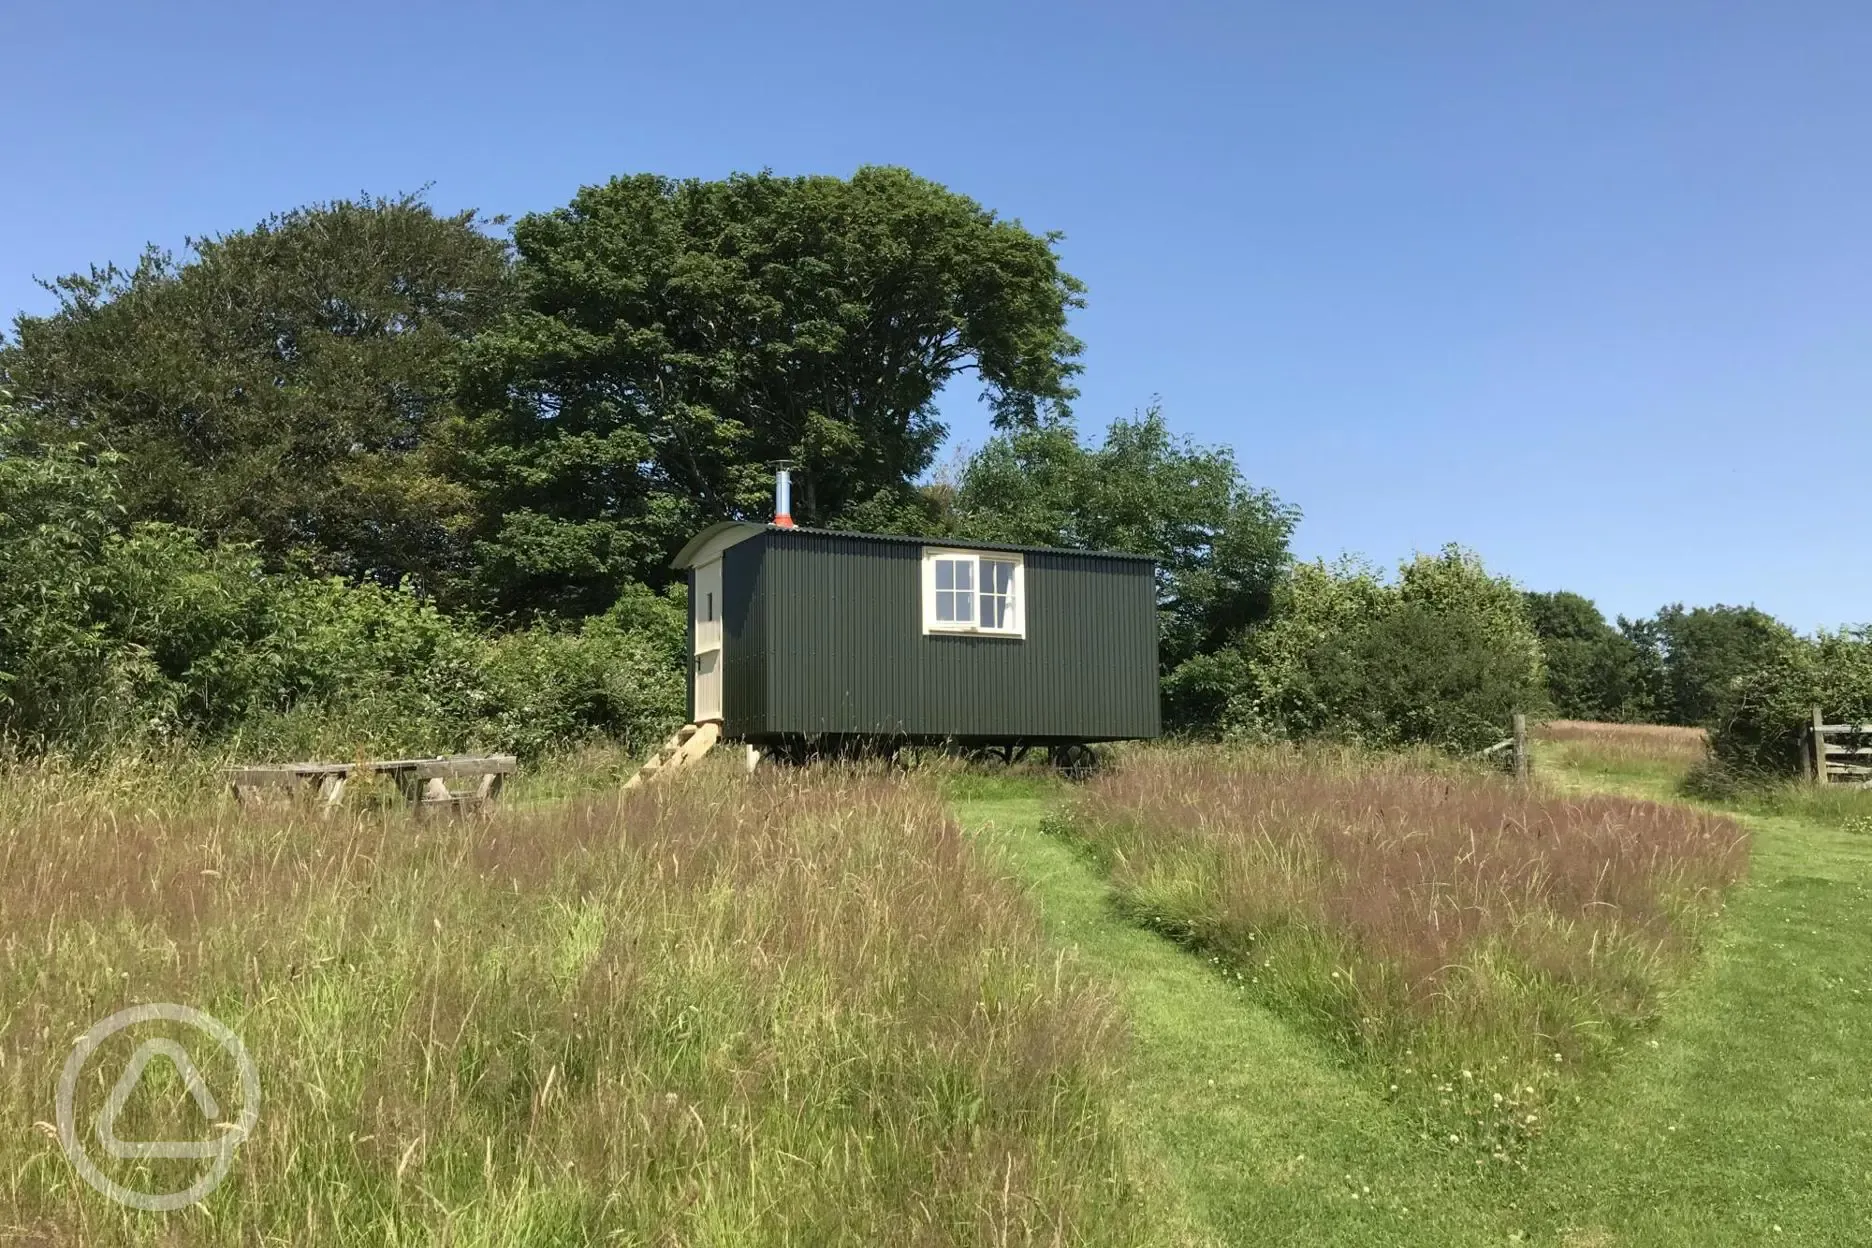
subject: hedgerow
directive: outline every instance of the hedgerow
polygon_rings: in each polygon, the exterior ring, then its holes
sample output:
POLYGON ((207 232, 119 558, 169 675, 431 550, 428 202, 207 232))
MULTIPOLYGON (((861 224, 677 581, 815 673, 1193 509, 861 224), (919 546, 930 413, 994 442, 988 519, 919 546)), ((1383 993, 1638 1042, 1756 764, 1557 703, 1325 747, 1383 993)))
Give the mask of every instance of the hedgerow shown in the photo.
POLYGON ((429 753, 470 748, 505 749, 532 756, 600 735, 637 747, 681 718, 684 696, 681 656, 683 605, 643 591, 627 595, 612 612, 570 627, 543 623, 500 634, 448 613, 410 588, 266 570, 251 547, 208 544, 193 530, 152 522, 120 523, 116 459, 77 445, 38 445, 0 422, 0 739, 11 753, 96 757, 115 750, 214 745, 255 754, 362 750, 429 753))

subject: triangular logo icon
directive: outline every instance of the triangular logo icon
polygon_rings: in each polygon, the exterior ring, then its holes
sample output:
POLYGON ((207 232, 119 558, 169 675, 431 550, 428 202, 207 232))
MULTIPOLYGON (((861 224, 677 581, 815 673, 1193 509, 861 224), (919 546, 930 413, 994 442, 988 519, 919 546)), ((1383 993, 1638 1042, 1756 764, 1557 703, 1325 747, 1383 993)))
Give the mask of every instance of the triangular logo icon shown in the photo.
POLYGON ((225 1140, 127 1142, 118 1138, 115 1129, 117 1119, 152 1060, 159 1056, 167 1058, 173 1065, 206 1121, 212 1125, 221 1119, 220 1109, 198 1068, 180 1044, 167 1038, 151 1038, 137 1048, 99 1113, 95 1127, 97 1138, 105 1151, 115 1158, 204 1159, 214 1157, 232 1142, 225 1140))

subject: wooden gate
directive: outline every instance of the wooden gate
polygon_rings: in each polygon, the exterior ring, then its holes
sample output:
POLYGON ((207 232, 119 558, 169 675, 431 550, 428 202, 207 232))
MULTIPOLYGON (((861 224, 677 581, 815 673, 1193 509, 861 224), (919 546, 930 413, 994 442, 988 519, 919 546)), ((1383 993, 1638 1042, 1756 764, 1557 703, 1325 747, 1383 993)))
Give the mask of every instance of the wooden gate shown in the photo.
POLYGON ((1826 724, 1820 708, 1813 708, 1812 726, 1803 747, 1804 762, 1810 778, 1820 784, 1872 785, 1872 724, 1826 724))

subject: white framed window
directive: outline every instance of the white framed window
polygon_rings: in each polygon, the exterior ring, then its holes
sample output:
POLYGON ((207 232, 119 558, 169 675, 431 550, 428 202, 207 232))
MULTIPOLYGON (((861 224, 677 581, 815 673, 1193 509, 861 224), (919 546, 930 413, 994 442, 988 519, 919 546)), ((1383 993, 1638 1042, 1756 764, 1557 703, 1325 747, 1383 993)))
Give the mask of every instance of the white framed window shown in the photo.
POLYGON ((967 633, 1024 638, 1024 563, 1018 554, 926 548, 923 553, 923 621, 925 633, 967 633))

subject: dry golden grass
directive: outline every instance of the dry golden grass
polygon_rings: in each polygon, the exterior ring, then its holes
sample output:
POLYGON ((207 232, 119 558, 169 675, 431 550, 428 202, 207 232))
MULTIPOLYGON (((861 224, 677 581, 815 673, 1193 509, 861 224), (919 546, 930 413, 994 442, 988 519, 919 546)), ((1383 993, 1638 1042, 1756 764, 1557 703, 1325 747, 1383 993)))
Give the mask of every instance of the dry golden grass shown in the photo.
POLYGON ((1580 746, 1594 753, 1637 760, 1691 764, 1702 761, 1708 754, 1708 735, 1703 728, 1668 725, 1629 724, 1568 720, 1553 720, 1538 726, 1536 740, 1580 746))
MULTIPOLYGON (((417 822, 398 812, 245 818, 183 783, 76 788, 68 777, 13 774, 0 794, 0 1119, 0 1243, 169 1244, 1123 1244, 1143 1236, 1106 1103, 1122 1039, 1110 1003, 1044 942, 1024 897, 965 840, 929 788, 900 778, 839 773, 710 779, 609 799, 506 812, 485 823, 417 822), (121 1210, 80 1183, 52 1140, 26 1125, 53 1118, 53 1088, 76 1035, 116 1009, 154 1000, 205 1008, 244 1037, 265 1088, 258 1128, 203 1211, 160 1217, 121 1210)), ((178 1083, 135 1110, 125 1138, 202 1135, 178 1083)), ((80 1084, 79 1122, 88 1122, 128 1055, 106 1047, 80 1084)), ((198 1162, 115 1162, 120 1169, 180 1188, 198 1162)))

